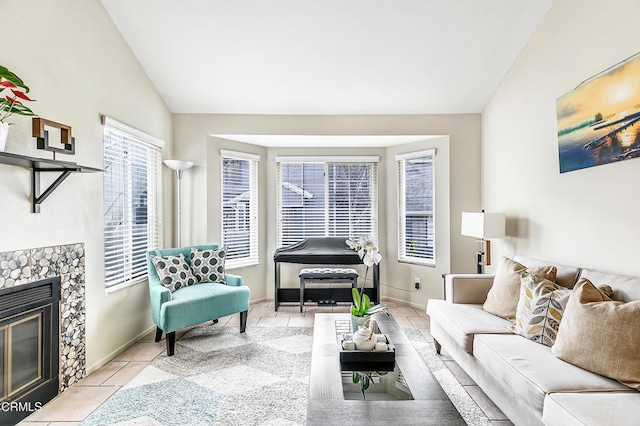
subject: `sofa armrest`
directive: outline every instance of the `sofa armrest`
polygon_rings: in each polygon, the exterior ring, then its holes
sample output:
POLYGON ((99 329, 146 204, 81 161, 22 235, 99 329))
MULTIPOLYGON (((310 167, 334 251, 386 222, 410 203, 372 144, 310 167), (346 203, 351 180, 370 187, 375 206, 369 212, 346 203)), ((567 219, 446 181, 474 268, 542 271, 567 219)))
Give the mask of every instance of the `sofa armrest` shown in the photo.
POLYGON ((444 274, 445 288, 445 300, 450 303, 473 304, 481 304, 485 302, 489 291, 493 283, 494 274, 444 274))
POLYGON ((243 284, 243 277, 241 276, 230 274, 225 274, 225 276, 226 284, 232 286, 242 286, 243 284))

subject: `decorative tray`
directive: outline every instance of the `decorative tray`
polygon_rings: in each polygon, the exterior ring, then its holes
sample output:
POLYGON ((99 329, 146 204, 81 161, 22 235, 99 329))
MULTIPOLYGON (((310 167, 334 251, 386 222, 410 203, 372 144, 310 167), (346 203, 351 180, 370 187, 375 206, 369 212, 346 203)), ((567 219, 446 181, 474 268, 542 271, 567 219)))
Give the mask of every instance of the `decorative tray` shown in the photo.
POLYGON ((351 340, 352 334, 340 335, 339 341, 340 355, 339 355, 342 371, 393 371, 395 364, 395 346, 389 341, 388 336, 384 335, 386 341, 387 347, 386 351, 373 350, 371 351, 343 349, 343 342, 351 340))

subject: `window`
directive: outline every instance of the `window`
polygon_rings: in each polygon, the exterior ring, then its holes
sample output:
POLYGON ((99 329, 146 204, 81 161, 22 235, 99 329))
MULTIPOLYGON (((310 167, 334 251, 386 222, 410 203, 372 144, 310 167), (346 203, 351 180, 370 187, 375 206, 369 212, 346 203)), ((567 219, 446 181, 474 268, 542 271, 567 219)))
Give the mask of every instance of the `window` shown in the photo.
POLYGON ((259 263, 258 242, 258 221, 257 206, 258 202, 257 177, 259 156, 250 154, 222 150, 221 154, 222 158, 222 233, 223 245, 227 247, 227 266, 245 266, 259 263))
POLYGON ((399 256, 399 261, 403 261, 431 265, 435 264, 434 184, 434 162, 435 150, 430 150, 396 156, 398 168, 398 180, 399 256))
POLYGON ((157 248, 159 244, 159 232, 161 220, 161 150, 164 144, 162 141, 105 116, 103 125, 104 139, 103 163, 105 171, 103 184, 104 216, 105 285, 109 290, 130 284, 147 277, 146 252, 150 249, 157 248))
POLYGON ((320 161, 316 159, 302 159, 294 157, 279 157, 278 162, 278 246, 290 245, 308 237, 321 237, 328 236, 349 238, 364 234, 372 234, 375 240, 377 236, 377 157, 341 157, 320 161))

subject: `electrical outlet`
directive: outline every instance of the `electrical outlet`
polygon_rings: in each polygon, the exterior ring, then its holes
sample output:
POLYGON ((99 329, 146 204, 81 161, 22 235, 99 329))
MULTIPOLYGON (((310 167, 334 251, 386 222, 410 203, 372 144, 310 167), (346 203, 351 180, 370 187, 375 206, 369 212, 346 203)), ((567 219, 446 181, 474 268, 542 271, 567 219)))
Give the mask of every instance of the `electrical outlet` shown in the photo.
POLYGON ((414 281, 415 285, 415 289, 419 289, 420 287, 420 277, 415 277, 414 281))

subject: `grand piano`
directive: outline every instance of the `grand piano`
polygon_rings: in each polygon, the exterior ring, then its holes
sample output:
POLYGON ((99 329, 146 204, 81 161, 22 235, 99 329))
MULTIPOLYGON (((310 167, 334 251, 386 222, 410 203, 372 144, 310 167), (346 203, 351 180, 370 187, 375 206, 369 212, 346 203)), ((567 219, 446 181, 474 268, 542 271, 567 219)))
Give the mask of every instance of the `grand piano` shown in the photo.
MULTIPOLYGON (((339 237, 323 237, 321 238, 307 238, 297 243, 277 249, 274 254, 275 272, 275 287, 274 291, 275 309, 277 311, 281 302, 291 302, 300 303, 300 288, 280 288, 280 267, 282 263, 286 263, 310 265, 323 265, 329 267, 336 265, 355 265, 363 263, 356 252, 346 245, 345 238, 339 237)), ((352 300, 351 288, 305 288, 305 297, 313 301, 328 300, 349 302, 352 300)), ((372 268, 373 272, 373 288, 365 288, 365 292, 370 298, 373 303, 379 304, 379 264, 375 264, 372 268)))

